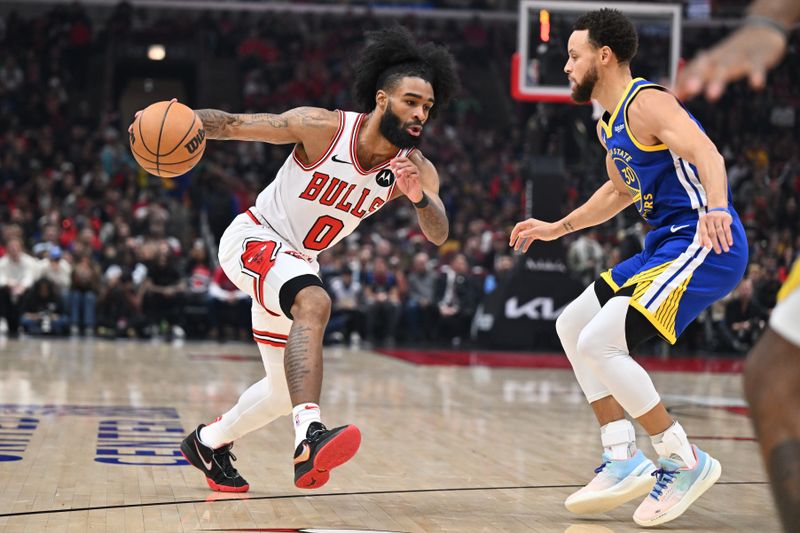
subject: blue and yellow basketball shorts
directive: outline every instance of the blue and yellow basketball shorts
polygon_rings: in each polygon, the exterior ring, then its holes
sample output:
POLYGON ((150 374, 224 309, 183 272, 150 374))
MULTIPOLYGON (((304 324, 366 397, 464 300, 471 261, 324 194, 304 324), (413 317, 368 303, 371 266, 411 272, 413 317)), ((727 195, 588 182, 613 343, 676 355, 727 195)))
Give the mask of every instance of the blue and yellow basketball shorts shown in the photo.
POLYGON ((778 294, 778 301, 770 316, 770 327, 784 338, 800 348, 800 259, 795 261, 790 273, 778 294))
POLYGON ((624 287, 636 286, 630 303, 653 324, 664 339, 673 345, 684 330, 703 310, 728 294, 735 288, 744 275, 748 260, 748 244, 744 229, 737 216, 731 226, 733 245, 728 252, 717 253, 702 247, 697 232, 697 222, 693 220, 686 224, 675 224, 655 229, 646 235, 644 251, 622 262, 600 276, 616 291, 624 287))

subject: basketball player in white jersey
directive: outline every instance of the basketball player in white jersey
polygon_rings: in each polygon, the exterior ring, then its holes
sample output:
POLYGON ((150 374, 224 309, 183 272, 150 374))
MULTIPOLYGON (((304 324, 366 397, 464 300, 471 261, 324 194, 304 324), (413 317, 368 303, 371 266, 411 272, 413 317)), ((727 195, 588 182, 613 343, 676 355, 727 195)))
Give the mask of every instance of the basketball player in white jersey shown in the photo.
POLYGON ((254 205, 234 219, 221 238, 218 257, 226 274, 239 288, 252 296, 253 335, 262 355, 267 376, 244 391, 237 404, 209 425, 200 424, 183 442, 180 449, 189 462, 203 472, 211 489, 228 492, 246 492, 250 486, 232 465, 231 442, 291 412, 295 430, 295 485, 300 488, 319 488, 328 481, 330 470, 349 460, 359 448, 361 437, 358 427, 349 424, 329 430, 322 424, 319 405, 322 377, 322 338, 331 310, 331 301, 320 281, 316 256, 349 235, 364 218, 371 216, 391 200, 403 196, 414 205, 422 231, 430 242, 442 245, 448 234, 448 221, 439 193, 439 178, 434 165, 417 150, 427 121, 449 100, 459 85, 453 58, 444 48, 429 44, 419 44, 407 30, 398 27, 368 34, 368 42, 355 66, 354 97, 367 113, 300 107, 278 114, 233 114, 211 109, 197 110, 208 139, 253 141, 293 145, 291 153, 271 184, 261 192, 254 205))
MULTIPOLYGON (((796 259, 791 272, 778 295, 778 302, 770 317, 770 323, 759 341, 749 353, 745 375, 745 391, 751 410, 751 414, 771 483, 775 500, 786 533, 800 531, 800 416, 800 272, 800 259, 796 259)), ((800 21, 800 3, 796 0, 758 0, 752 4, 742 27, 713 49, 702 53, 683 70, 675 87, 680 96, 688 98, 704 91, 707 99, 715 101, 721 96, 729 82, 746 77, 754 89, 765 87, 767 71, 778 63, 785 54, 792 27, 800 21)))

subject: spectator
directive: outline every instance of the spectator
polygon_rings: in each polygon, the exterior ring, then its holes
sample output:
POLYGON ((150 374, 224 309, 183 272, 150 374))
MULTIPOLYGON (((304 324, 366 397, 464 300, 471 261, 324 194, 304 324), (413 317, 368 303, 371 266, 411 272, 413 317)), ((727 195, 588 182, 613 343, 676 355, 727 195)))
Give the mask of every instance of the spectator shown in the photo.
POLYGON ((728 302, 725 308, 725 323, 731 336, 735 341, 733 347, 736 351, 745 352, 752 346, 762 331, 766 323, 767 313, 753 298, 753 285, 750 279, 746 278, 740 282, 736 292, 736 296, 728 302))
POLYGON ((48 279, 53 282, 56 293, 66 302, 71 284, 72 278, 72 265, 64 258, 60 246, 52 245, 47 253, 47 257, 40 260, 39 265, 40 277, 48 279))
POLYGON ((24 252, 21 240, 17 238, 13 238, 8 241, 6 255, 0 258, 0 315, 6 319, 9 337, 16 337, 18 333, 22 299, 24 294, 33 284, 38 274, 39 268, 37 261, 31 256, 24 252))
POLYGON ((215 270, 209 287, 210 305, 211 337, 223 342, 226 338, 226 327, 230 327, 233 333, 233 338, 242 340, 246 339, 251 328, 250 308, 251 300, 248 294, 238 289, 224 272, 221 266, 217 266, 215 270))
POLYGON ((104 275, 105 282, 98 298, 97 307, 98 318, 97 323, 99 336, 108 338, 123 337, 133 338, 142 335, 143 319, 139 310, 139 302, 131 275, 124 272, 118 265, 111 265, 104 275))
POLYGON ((212 298, 210 291, 210 286, 212 282, 212 271, 206 247, 202 240, 196 240, 191 248, 185 274, 187 281, 186 301, 183 310, 185 318, 184 325, 188 335, 204 336, 209 332, 209 328, 214 329, 217 318, 211 306, 212 298))
POLYGON ((459 253, 454 256, 450 263, 449 267, 444 269, 437 281, 435 294, 439 312, 438 329, 441 339, 456 347, 460 346, 469 333, 471 322, 478 305, 481 291, 478 282, 469 274, 469 265, 466 257, 459 253))
POLYGON ((370 341, 376 343, 383 341, 390 345, 396 341, 396 332, 400 311, 400 300, 396 275, 389 270, 385 259, 378 257, 373 260, 373 268, 365 273, 363 279, 364 300, 366 305, 366 326, 367 336, 370 341))
POLYGON ((410 272, 407 277, 408 290, 404 308, 404 322, 409 342, 423 342, 433 340, 434 336, 434 329, 438 312, 434 299, 434 295, 436 280, 436 274, 431 267, 430 259, 427 253, 421 252, 414 256, 410 272))
POLYGON ((71 327, 73 334, 92 335, 95 331, 96 304, 101 281, 99 265, 94 262, 90 254, 86 253, 77 257, 76 262, 73 268, 69 296, 71 327))
POLYGON ((25 332, 36 335, 62 335, 66 333, 69 323, 64 307, 63 299, 57 291, 55 284, 49 278, 40 278, 35 282, 30 290, 25 294, 22 304, 21 324, 25 332))
POLYGON ((579 234, 578 238, 574 241, 570 245, 567 257, 567 263, 570 269, 580 280, 582 284, 588 285, 598 278, 604 265, 603 260, 603 250, 597 239, 597 230, 591 229, 579 234))
POLYGON ((183 338, 185 333, 181 325, 182 317, 182 307, 184 303, 186 285, 166 244, 158 248, 155 259, 148 267, 147 276, 142 285, 143 310, 146 318, 150 323, 150 335, 154 336, 160 333, 166 334, 168 338, 183 338))
POLYGON ((360 282, 354 279, 352 271, 349 267, 344 267, 340 274, 331 281, 330 288, 332 299, 332 312, 327 329, 326 335, 333 340, 343 340, 351 345, 357 345, 364 334, 364 319, 363 304, 364 296, 362 287, 360 282))

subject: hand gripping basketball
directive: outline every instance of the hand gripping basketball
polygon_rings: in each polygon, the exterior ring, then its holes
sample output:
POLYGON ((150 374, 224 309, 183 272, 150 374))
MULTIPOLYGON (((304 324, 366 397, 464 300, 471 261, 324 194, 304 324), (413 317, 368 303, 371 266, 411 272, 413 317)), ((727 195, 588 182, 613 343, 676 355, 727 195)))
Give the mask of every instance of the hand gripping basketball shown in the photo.
POLYGON ((149 173, 166 178, 173 178, 184 174, 194 167, 201 158, 205 148, 205 132, 202 122, 192 109, 173 99, 169 101, 157 102, 136 113, 134 121, 128 129, 131 150, 137 162, 149 173))

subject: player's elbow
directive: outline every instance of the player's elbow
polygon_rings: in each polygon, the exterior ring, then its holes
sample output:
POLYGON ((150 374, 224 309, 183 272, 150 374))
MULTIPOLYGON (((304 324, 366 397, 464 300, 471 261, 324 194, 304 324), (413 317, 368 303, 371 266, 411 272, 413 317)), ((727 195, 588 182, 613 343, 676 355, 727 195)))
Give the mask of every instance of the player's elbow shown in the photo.
POLYGON ((449 230, 446 226, 442 231, 438 232, 434 235, 427 235, 429 241, 437 246, 441 246, 446 242, 449 234, 449 230))
POLYGON ((722 166, 724 169, 725 162, 724 158, 720 153, 715 145, 710 140, 699 147, 698 152, 695 157, 698 162, 703 161, 707 162, 711 166, 716 166, 714 167, 722 166))

